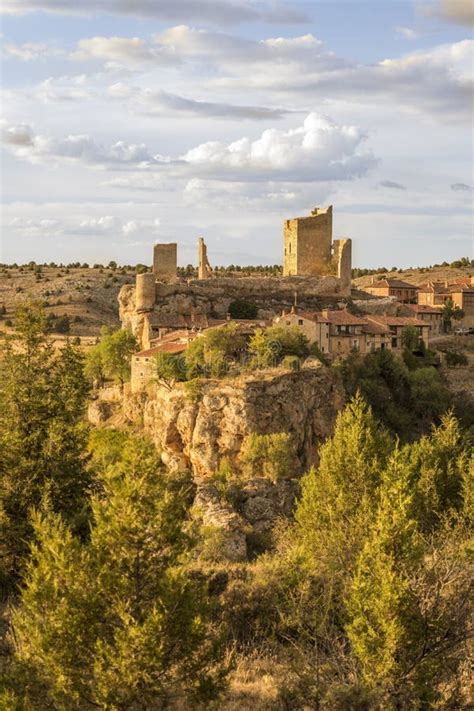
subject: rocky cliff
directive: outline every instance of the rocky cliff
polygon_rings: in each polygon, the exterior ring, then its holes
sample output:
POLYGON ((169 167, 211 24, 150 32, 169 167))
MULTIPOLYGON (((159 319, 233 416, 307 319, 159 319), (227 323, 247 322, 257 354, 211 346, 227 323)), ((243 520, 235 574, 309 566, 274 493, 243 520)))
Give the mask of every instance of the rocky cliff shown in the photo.
POLYGON ((237 458, 244 438, 250 433, 265 434, 289 431, 295 443, 298 469, 304 469, 313 464, 317 445, 331 433, 336 413, 344 403, 342 387, 333 372, 316 361, 310 360, 299 372, 277 369, 215 380, 202 380, 191 393, 187 383, 178 383, 170 390, 162 386, 152 386, 145 397, 126 394, 124 400, 124 413, 132 420, 142 416, 144 429, 154 440, 161 450, 164 461, 171 468, 191 468, 195 477, 200 479, 213 475, 223 457, 232 462, 237 458))
MULTIPOLYGON (((345 401, 342 386, 334 372, 317 361, 309 359, 298 373, 280 368, 216 380, 204 380, 192 386, 182 382, 171 389, 153 384, 147 393, 134 394, 124 392, 121 414, 131 423, 139 422, 156 443, 168 468, 172 470, 189 469, 196 485, 195 512, 207 529, 215 529, 219 534, 219 556, 232 561, 246 560, 249 550, 249 542, 269 535, 277 517, 291 513, 297 491, 297 482, 300 475, 317 460, 317 450, 320 443, 332 433, 336 416, 345 401), (274 483, 258 471, 253 472, 252 477, 239 481, 239 454, 245 437, 250 434, 269 434, 289 432, 295 445, 295 460, 287 474, 274 483), (238 491, 231 501, 223 495, 215 476, 222 461, 235 473, 238 491)), ((104 405, 101 399, 101 418, 97 417, 97 403, 91 406, 91 416, 96 422, 104 419, 104 405)), ((111 403, 112 411, 117 413, 117 403, 111 403)))

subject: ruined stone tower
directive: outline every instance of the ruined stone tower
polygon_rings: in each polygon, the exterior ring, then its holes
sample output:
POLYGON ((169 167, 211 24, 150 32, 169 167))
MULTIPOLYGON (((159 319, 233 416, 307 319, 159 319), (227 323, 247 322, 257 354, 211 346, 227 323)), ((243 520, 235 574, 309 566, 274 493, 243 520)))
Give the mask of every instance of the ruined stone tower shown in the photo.
POLYGON ((314 276, 326 274, 330 271, 332 259, 332 206, 325 208, 315 208, 310 216, 284 220, 284 267, 283 272, 284 276, 314 276))
POLYGON ((159 243, 154 245, 153 262, 153 271, 156 281, 167 282, 172 282, 176 280, 177 276, 177 243, 159 243))
POLYGON ((212 274, 212 269, 209 262, 207 255, 207 247, 202 237, 200 237, 198 244, 198 279, 205 279, 209 278, 212 274))

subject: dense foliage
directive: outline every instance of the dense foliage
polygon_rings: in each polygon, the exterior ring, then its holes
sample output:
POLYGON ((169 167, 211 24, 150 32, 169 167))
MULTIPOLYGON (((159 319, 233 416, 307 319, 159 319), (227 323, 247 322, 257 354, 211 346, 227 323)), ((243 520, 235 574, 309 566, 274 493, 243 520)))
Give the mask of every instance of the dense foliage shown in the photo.
POLYGON ((131 333, 122 329, 113 331, 105 325, 101 330, 100 342, 87 353, 85 372, 89 379, 96 384, 102 385, 106 379, 114 380, 122 386, 130 377, 130 362, 132 354, 139 350, 137 341, 131 333))
POLYGON ((15 321, 15 336, 7 339, 0 356, 2 377, 0 384, 0 479, 0 579, 2 587, 9 589, 23 568, 32 534, 30 511, 41 507, 61 515, 75 531, 84 531, 87 525, 88 509, 88 496, 91 480, 86 464, 87 427, 82 420, 89 389, 83 370, 83 354, 68 341, 61 350, 55 350, 45 337, 47 325, 42 309, 34 304, 19 307, 15 321))
POLYGON ((196 707, 212 699, 220 689, 222 674, 217 664, 219 640, 206 618, 207 606, 203 585, 190 577, 186 564, 190 542, 183 529, 188 493, 185 482, 167 482, 154 446, 136 437, 104 432, 91 439, 92 463, 98 478, 99 490, 91 499, 92 515, 90 540, 82 544, 58 515, 34 516, 36 538, 27 572, 21 602, 12 617, 15 664, 12 676, 16 684, 12 687, 32 704, 41 703, 69 711, 90 709, 161 708, 187 700, 196 707))
MULTIPOLYGON (((46 321, 40 308, 28 304, 16 313, 16 336, 6 341, 2 354, 0 502, 0 559, 4 597, 0 662, 0 708, 10 711, 93 711, 157 711, 168 708, 235 708, 225 695, 230 654, 253 660, 262 656, 272 661, 274 690, 269 706, 255 690, 251 705, 256 709, 348 711, 399 711, 406 709, 462 709, 470 705, 467 662, 472 614, 472 515, 474 508, 472 447, 436 369, 408 332, 404 361, 384 351, 364 357, 355 355, 339 366, 351 400, 338 416, 333 435, 318 448, 318 464, 302 477, 293 518, 247 536, 252 563, 219 563, 227 530, 191 518, 197 500, 191 476, 167 472, 153 443, 135 433, 104 429, 90 432, 82 420, 89 390, 82 353, 70 343, 55 351, 45 337, 46 321)), ((199 398, 199 376, 221 374, 245 351, 256 368, 307 355, 307 342, 296 332, 276 328, 257 333, 247 344, 232 322, 222 329, 213 329, 191 344, 178 372, 177 361, 164 356, 156 366, 171 388, 175 379, 188 378, 189 397, 199 398)), ((264 490, 276 496, 294 484, 295 445, 289 433, 246 436, 234 465, 223 459, 210 483, 212 506, 222 506, 229 526, 235 524, 244 486, 251 490, 252 506, 265 510, 264 490)), ((134 344, 121 335, 113 358, 119 383, 124 373, 122 366, 134 344)), ((104 364, 115 334, 104 333, 105 346, 96 350, 104 364)))

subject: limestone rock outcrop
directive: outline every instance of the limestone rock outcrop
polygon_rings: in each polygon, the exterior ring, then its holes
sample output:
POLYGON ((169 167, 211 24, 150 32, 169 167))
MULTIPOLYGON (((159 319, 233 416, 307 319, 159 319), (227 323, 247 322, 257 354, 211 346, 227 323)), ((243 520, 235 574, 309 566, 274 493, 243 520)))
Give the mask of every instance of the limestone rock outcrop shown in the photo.
POLYGON ((142 416, 144 429, 153 439, 161 451, 164 462, 172 469, 190 468, 198 481, 215 473, 223 457, 232 463, 236 461, 244 439, 249 433, 266 434, 289 431, 295 444, 298 470, 302 471, 315 462, 317 445, 331 433, 337 412, 342 407, 344 399, 342 386, 332 370, 313 362, 298 372, 276 369, 217 380, 205 380, 200 384, 198 392, 190 396, 186 384, 178 384, 170 390, 159 386, 152 386, 148 398, 139 400, 131 394, 125 395, 124 408, 127 416, 136 422, 138 410, 142 416))
MULTIPOLYGON (((342 384, 333 370, 310 358, 299 372, 279 368, 215 380, 211 379, 189 383, 178 383, 171 389, 158 385, 150 385, 148 391, 135 394, 125 387, 121 406, 121 426, 127 422, 135 428, 140 427, 154 440, 165 464, 171 470, 190 469, 196 489, 192 515, 208 533, 214 550, 211 555, 237 564, 269 546, 273 527, 279 518, 291 516, 298 490, 298 480, 301 474, 317 461, 319 444, 332 433, 337 413, 345 403, 342 384), (289 432, 295 444, 295 461, 286 475, 274 482, 264 477, 263 472, 255 471, 249 480, 240 473, 239 454, 245 437, 251 433, 266 434, 289 432), (215 475, 224 459, 233 475, 233 481, 237 481, 236 491, 224 492, 215 475)), ((106 415, 104 399, 100 398, 90 409, 91 420, 101 426, 106 415)), ((117 403, 112 399, 112 422, 117 416, 117 403)))

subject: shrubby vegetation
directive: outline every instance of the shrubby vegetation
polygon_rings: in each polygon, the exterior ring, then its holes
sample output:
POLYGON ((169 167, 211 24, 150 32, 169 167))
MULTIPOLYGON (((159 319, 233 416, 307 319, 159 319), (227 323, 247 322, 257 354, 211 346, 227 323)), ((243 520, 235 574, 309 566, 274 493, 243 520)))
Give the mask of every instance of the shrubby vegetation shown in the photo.
POLYGON ((437 369, 432 366, 434 356, 429 350, 424 357, 415 357, 409 350, 405 351, 403 361, 389 351, 385 350, 364 356, 357 354, 352 354, 343 361, 336 365, 342 376, 345 388, 349 396, 353 396, 359 390, 372 407, 375 414, 387 427, 404 441, 412 440, 429 430, 432 423, 439 423, 442 416, 450 407, 454 407, 457 415, 461 418, 466 427, 470 427, 474 422, 474 413, 467 403, 461 405, 445 386, 437 369))
POLYGON ((190 541, 183 526, 189 499, 189 486, 184 482, 167 480, 153 444, 136 437, 106 431, 91 438, 92 466, 97 477, 97 491, 91 498, 91 530, 87 542, 78 540, 60 516, 51 514, 36 515, 33 520, 36 536, 20 602, 12 616, 15 652, 15 660, 10 678, 12 692, 28 703, 80 711, 99 707, 104 709, 163 708, 186 701, 195 708, 215 697, 222 685, 225 667, 218 663, 220 640, 208 618, 208 606, 204 585, 191 577, 186 565, 189 559, 190 541))
POLYGON ((132 354, 138 350, 138 344, 134 336, 128 331, 121 329, 113 331, 105 325, 101 330, 100 340, 98 344, 87 353, 85 368, 85 372, 90 381, 100 385, 104 383, 106 379, 114 380, 122 386, 130 377, 130 362, 132 354))
MULTIPOLYGON (((30 304, 17 311, 15 339, 6 339, 2 354, 0 504, 0 543, 3 599, 0 669, 0 707, 12 711, 33 709, 134 711, 143 709, 231 707, 225 695, 229 653, 246 658, 268 658, 274 670, 272 708, 340 710, 460 709, 469 707, 467 655, 472 577, 469 567, 474 495, 470 443, 462 424, 449 409, 451 403, 435 369, 419 361, 406 363, 387 352, 352 357, 339 367, 352 399, 339 415, 333 435, 319 448, 319 464, 303 476, 294 517, 273 529, 274 546, 269 552, 253 540, 254 562, 218 568, 219 551, 225 543, 223 528, 200 542, 189 514, 195 492, 188 474, 170 475, 151 441, 136 434, 111 430, 89 431, 82 421, 89 388, 80 351, 69 343, 55 352, 45 338, 46 323, 42 310, 30 304)), ((293 473, 294 444, 287 433, 246 437, 235 469, 223 460, 212 482, 227 504, 239 506, 239 482, 266 476, 272 487, 293 473)), ((186 362, 190 374, 202 375, 202 362, 211 364, 213 349, 232 358, 240 344, 231 324, 195 346, 186 362)), ((291 333, 279 348, 278 358, 300 357, 308 346, 291 333)), ((256 333, 252 356, 264 363, 276 335, 268 341, 256 333)), ((201 385, 197 377, 187 381, 191 395, 201 385)))
POLYGON ((469 471, 469 449, 456 419, 448 414, 432 432, 411 445, 400 446, 380 424, 359 394, 338 418, 334 435, 320 450, 320 464, 303 478, 301 496, 295 514, 295 521, 280 531, 278 551, 261 557, 249 570, 246 582, 236 581, 228 590, 224 604, 229 627, 243 648, 256 644, 281 665, 280 708, 362 709, 463 708, 468 700, 466 660, 470 609, 469 528, 472 511, 472 475, 469 471))
POLYGON ((0 356, 2 377, 0 383, 0 449, 2 453, 0 468, 0 583, 9 590, 22 572, 32 536, 31 510, 41 506, 62 516, 75 532, 84 532, 87 525, 88 495, 91 484, 91 478, 86 466, 85 444, 87 440, 87 428, 82 419, 89 390, 84 374, 84 359, 80 350, 68 341, 60 351, 55 351, 46 338, 47 321, 41 308, 34 304, 19 307, 16 314, 14 336, 7 338, 0 356))

